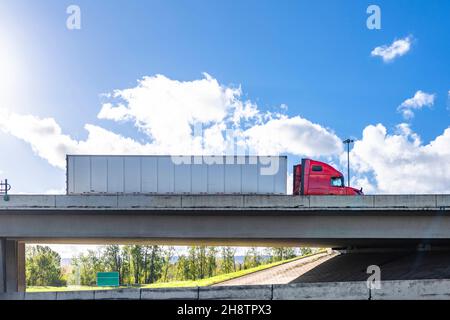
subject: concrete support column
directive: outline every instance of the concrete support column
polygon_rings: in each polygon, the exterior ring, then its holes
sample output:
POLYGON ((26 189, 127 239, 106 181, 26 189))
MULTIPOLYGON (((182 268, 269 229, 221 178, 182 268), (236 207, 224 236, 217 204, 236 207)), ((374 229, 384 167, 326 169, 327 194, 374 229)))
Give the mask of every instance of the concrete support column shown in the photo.
POLYGON ((25 292, 26 286, 26 275, 25 266, 26 262, 25 249, 25 243, 21 241, 17 241, 17 261, 18 283, 18 292, 25 292))
POLYGON ((25 243, 15 240, 11 240, 3 238, 0 238, 0 292, 21 292, 25 291, 25 243))

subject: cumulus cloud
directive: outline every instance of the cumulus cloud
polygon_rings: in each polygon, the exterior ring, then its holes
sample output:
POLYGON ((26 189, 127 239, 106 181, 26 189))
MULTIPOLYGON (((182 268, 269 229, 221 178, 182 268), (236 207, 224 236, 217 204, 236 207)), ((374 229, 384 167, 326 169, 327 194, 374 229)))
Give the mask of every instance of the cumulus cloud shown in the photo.
POLYGON ((62 133, 62 129, 53 118, 40 118, 35 116, 12 113, 4 109, 0 109, 0 126, 2 131, 12 135, 28 143, 36 154, 47 161, 54 166, 63 169, 65 168, 65 154, 160 154, 161 149, 149 143, 141 143, 133 139, 125 137, 95 125, 87 124, 84 127, 88 134, 87 139, 78 141, 73 139, 68 135, 62 133))
POLYGON ((63 134, 61 128, 53 118, 41 118, 30 115, 21 115, 12 113, 5 109, 0 109, 0 127, 2 131, 18 138, 30 144, 34 152, 39 156, 45 159, 52 165, 60 167, 64 167, 64 157, 63 155, 76 148, 77 143, 68 136, 63 134))
MULTIPOLYGON (((182 82, 170 79, 161 75, 143 78, 135 87, 116 91, 106 97, 97 117, 115 122, 118 131, 122 122, 132 122, 148 139, 137 140, 89 123, 83 126, 88 133, 86 140, 77 140, 66 134, 54 119, 13 113, 0 108, 0 130, 27 142, 36 154, 58 168, 65 169, 65 154, 229 154, 228 138, 233 137, 238 147, 231 152, 242 154, 239 150, 257 154, 287 154, 309 157, 326 157, 329 164, 340 159, 342 167, 346 166, 346 156, 341 141, 333 131, 299 116, 290 117, 279 113, 262 112, 254 102, 242 99, 242 88, 223 85, 206 73, 202 79, 182 82)), ((352 185, 363 187, 366 193, 423 193, 450 192, 450 127, 428 144, 423 144, 418 134, 414 132, 407 123, 397 125, 395 132, 390 134, 382 124, 370 125, 365 128, 361 139, 356 141, 351 152, 352 185)), ((416 110, 433 103, 434 96, 418 91, 414 97, 405 101, 402 108, 416 110)), ((288 192, 292 189, 292 176, 288 177, 288 192)))
POLYGON ((403 123, 397 126, 395 134, 388 134, 386 128, 381 124, 367 126, 363 131, 362 139, 355 142, 351 155, 352 170, 356 173, 354 181, 373 188, 372 190, 381 193, 450 193, 450 128, 445 129, 443 133, 428 144, 423 144, 418 134, 412 131, 408 124, 403 123), (367 176, 374 176, 371 182, 367 176))
POLYGON ((249 140, 250 145, 264 154, 276 154, 280 153, 301 154, 306 154, 314 157, 319 156, 336 155, 342 151, 342 141, 331 131, 317 124, 311 122, 299 116, 290 118, 283 116, 277 119, 272 119, 262 124, 254 126, 244 132, 244 134, 249 140))
POLYGON ((372 50, 371 55, 375 57, 378 56, 382 58, 384 62, 391 62, 396 58, 405 55, 411 48, 412 41, 412 37, 409 36, 402 39, 396 40, 390 45, 385 45, 376 47, 372 50))
POLYGON ((120 90, 115 90, 112 96, 119 102, 115 105, 109 102, 104 104, 98 115, 99 119, 107 119, 115 121, 122 121, 133 120, 136 126, 149 136, 155 144, 178 149, 181 143, 191 143, 193 124, 201 123, 207 126, 216 123, 223 122, 227 116, 234 116, 233 120, 237 123, 240 119, 253 116, 251 108, 239 100, 241 89, 222 86, 208 74, 204 74, 204 79, 189 81, 179 81, 170 79, 162 75, 158 75, 141 79, 136 87, 120 90))
POLYGON ((330 130, 298 116, 291 118, 279 113, 262 112, 254 102, 242 99, 242 88, 222 85, 207 73, 202 79, 184 82, 170 79, 162 75, 142 78, 135 87, 115 91, 103 97, 108 100, 102 106, 97 118, 117 122, 120 129, 120 123, 130 121, 148 137, 144 142, 135 140, 92 124, 85 125, 88 135, 86 140, 76 140, 63 133, 58 123, 52 118, 41 118, 31 115, 21 115, 0 109, 0 130, 12 135, 30 144, 34 152, 56 167, 65 168, 65 154, 243 154, 271 154, 289 153, 302 156, 335 155, 343 151, 340 139, 330 130), (230 149, 230 140, 233 145, 230 149))
POLYGON ((413 97, 406 100, 396 109, 403 114, 404 119, 410 119, 414 117, 414 110, 419 110, 426 106, 431 107, 434 103, 435 98, 435 94, 431 94, 418 90, 413 97))

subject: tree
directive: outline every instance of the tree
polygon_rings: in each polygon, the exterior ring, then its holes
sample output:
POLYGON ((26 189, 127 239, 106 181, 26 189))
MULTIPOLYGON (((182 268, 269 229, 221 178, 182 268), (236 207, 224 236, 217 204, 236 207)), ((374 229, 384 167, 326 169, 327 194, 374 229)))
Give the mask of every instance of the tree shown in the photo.
POLYGON ((121 275, 122 283, 120 284, 132 284, 131 277, 131 246, 127 245, 121 247, 121 256, 122 262, 121 275))
POLYGON ((142 269, 145 269, 144 262, 143 248, 139 245, 134 245, 130 247, 131 267, 133 273, 134 279, 134 284, 140 284, 141 282, 141 277, 142 269))
POLYGON ((162 274, 162 268, 164 263, 162 255, 162 250, 160 246, 148 246, 147 249, 146 263, 145 268, 148 268, 147 277, 145 280, 145 283, 153 283, 159 280, 162 274))
POLYGON ((247 250, 245 255, 244 257, 244 261, 243 265, 244 269, 247 269, 252 268, 258 266, 262 263, 262 258, 256 247, 253 247, 248 250, 247 250))
POLYGON ((169 246, 164 252, 164 267, 163 265, 164 271, 163 278, 163 282, 167 282, 168 278, 168 271, 171 264, 171 260, 175 251, 175 249, 173 246, 169 246))
POLYGON ((208 277, 212 277, 216 275, 217 271, 217 261, 216 263, 217 257, 217 251, 216 247, 209 247, 207 253, 207 258, 206 256, 207 264, 207 275, 208 277))
POLYGON ((119 280, 121 284, 122 282, 122 258, 121 254, 120 247, 119 245, 107 245, 103 251, 103 255, 102 259, 106 269, 104 270, 111 272, 111 271, 115 271, 119 272, 119 280))
POLYGON ((190 277, 189 262, 185 255, 180 255, 176 264, 176 278, 179 280, 186 280, 191 279, 190 277))
POLYGON ((77 257, 72 260, 73 272, 74 276, 79 279, 75 280, 80 283, 79 284, 88 286, 92 286, 96 285, 97 279, 97 273, 105 271, 105 266, 103 263, 102 255, 101 251, 96 252, 92 250, 88 250, 87 254, 81 254, 77 257))
POLYGON ((196 246, 197 258, 197 265, 198 263, 196 279, 203 279, 206 277, 207 273, 208 265, 207 267, 207 262, 206 247, 204 246, 198 246, 197 248, 196 246))
POLYGON ((26 248, 26 282, 27 286, 62 286, 67 284, 63 279, 61 269, 61 258, 59 254, 47 246, 31 246, 26 248))
POLYGON ((312 254, 312 249, 308 247, 304 247, 300 248, 300 255, 303 256, 305 255, 312 254))
POLYGON ((235 264, 235 255, 236 249, 231 247, 222 247, 221 253, 222 257, 221 269, 222 273, 229 273, 235 271, 236 271, 235 264))
POLYGON ((289 247, 274 247, 272 248, 268 248, 267 247, 266 252, 269 256, 268 262, 275 262, 290 259, 296 256, 295 248, 289 247))

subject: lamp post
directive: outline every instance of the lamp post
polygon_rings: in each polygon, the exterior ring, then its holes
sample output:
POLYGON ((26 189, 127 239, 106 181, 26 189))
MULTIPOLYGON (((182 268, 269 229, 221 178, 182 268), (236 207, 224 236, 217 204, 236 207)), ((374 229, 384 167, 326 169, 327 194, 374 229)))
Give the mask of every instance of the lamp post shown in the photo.
POLYGON ((345 144, 347 144, 347 158, 348 174, 348 185, 350 188, 350 169, 349 154, 350 144, 354 142, 355 141, 351 139, 347 139, 342 142, 345 144))

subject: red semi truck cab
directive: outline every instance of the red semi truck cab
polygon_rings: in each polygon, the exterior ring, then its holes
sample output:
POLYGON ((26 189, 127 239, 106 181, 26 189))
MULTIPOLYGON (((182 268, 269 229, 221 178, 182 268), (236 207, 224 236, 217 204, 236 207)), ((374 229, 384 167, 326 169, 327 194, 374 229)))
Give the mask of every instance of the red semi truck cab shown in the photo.
POLYGON ((343 174, 328 164, 322 162, 309 159, 302 159, 301 164, 295 165, 293 169, 293 194, 296 195, 363 195, 362 189, 357 189, 345 186, 343 174))

